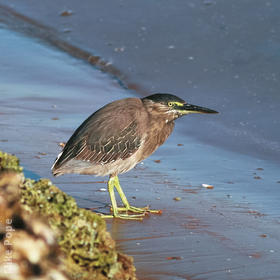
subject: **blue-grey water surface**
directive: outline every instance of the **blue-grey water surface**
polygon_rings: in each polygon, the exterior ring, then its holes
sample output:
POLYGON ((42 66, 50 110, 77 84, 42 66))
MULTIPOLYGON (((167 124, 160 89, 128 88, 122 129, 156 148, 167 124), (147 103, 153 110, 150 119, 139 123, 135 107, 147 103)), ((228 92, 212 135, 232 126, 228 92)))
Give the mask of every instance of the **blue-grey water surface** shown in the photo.
MULTIPOLYGON (((278 79, 272 80, 266 96, 267 83, 262 83, 263 79, 255 79, 254 91, 241 72, 250 65, 241 61, 239 71, 230 84, 222 74, 220 81, 211 71, 203 75, 200 81, 196 82, 198 89, 192 86, 185 92, 176 87, 176 93, 194 103, 222 111, 219 116, 193 115, 178 120, 174 132, 165 144, 151 157, 130 172, 119 177, 129 200, 138 207, 147 204, 163 210, 162 216, 152 216, 141 222, 108 221, 108 226, 120 249, 134 257, 139 279, 279 279, 279 236, 279 190, 280 186, 278 129, 279 121, 276 115, 279 104, 278 79), (212 190, 201 187, 203 183, 214 185, 212 190), (223 91, 221 84, 227 85, 227 91, 223 91), (181 201, 174 201, 173 197, 180 197, 181 201), (242 95, 240 80, 244 85, 242 95), (169 257, 178 257, 175 261, 169 257), (203 95, 199 89, 204 89, 203 95)), ((101 207, 101 211, 108 211, 109 195, 98 190, 107 186, 102 181, 107 179, 87 176, 69 175, 57 178, 51 177, 50 168, 60 149, 58 143, 67 140, 80 123, 95 110, 113 100, 138 94, 121 88, 117 79, 87 64, 53 48, 39 40, 32 39, 7 30, 4 24, 0 30, 0 52, 1 56, 0 75, 0 94, 1 98, 0 117, 0 148, 20 157, 22 164, 32 174, 50 178, 62 189, 75 197, 81 207, 101 207)), ((161 81, 151 74, 155 82, 150 89, 169 91, 175 82, 182 86, 173 76, 184 74, 185 69, 171 67, 175 75, 166 72, 161 81)), ((271 54, 271 71, 276 73, 277 60, 275 51, 268 46, 258 49, 260 64, 271 54)), ((148 78, 132 71, 129 75, 139 82, 148 83, 148 78)), ((266 68, 256 67, 254 63, 251 69, 258 77, 266 68)), ((175 51, 177 46, 170 38, 169 51, 175 51)), ((190 53, 187 61, 193 62, 197 57, 190 53)), ((123 54, 122 60, 131 58, 123 54)), ((200 72, 197 64, 194 70, 200 72)), ((233 74, 230 68, 225 72, 233 74)), ((230 58, 233 53, 227 50, 230 58)), ((137 62, 141 70, 141 62, 137 62)))

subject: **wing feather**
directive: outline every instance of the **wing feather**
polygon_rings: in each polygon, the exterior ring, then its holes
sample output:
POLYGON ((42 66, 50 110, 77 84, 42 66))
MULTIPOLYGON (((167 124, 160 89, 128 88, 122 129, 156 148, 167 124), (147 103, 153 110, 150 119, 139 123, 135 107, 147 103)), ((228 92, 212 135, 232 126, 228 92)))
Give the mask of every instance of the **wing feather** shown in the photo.
POLYGON ((75 159, 84 161, 88 161, 94 164, 104 164, 113 162, 119 159, 126 159, 139 149, 141 142, 141 138, 137 130, 137 124, 135 120, 129 123, 126 127, 117 129, 116 125, 112 130, 112 134, 108 133, 108 126, 105 134, 102 134, 102 128, 104 128, 104 123, 103 125, 97 122, 95 126, 91 123, 89 130, 84 129, 84 127, 78 129, 69 140, 65 146, 63 152, 54 164, 54 169, 59 168, 71 159, 75 159))
POLYGON ((85 140, 86 148, 82 152, 78 151, 74 158, 81 160, 89 161, 95 164, 104 164, 115 161, 118 159, 126 159, 139 149, 141 142, 141 138, 134 132, 137 128, 135 122, 131 122, 131 124, 124 129, 118 134, 114 136, 112 136, 108 139, 104 139, 96 141, 94 137, 89 137, 85 140))

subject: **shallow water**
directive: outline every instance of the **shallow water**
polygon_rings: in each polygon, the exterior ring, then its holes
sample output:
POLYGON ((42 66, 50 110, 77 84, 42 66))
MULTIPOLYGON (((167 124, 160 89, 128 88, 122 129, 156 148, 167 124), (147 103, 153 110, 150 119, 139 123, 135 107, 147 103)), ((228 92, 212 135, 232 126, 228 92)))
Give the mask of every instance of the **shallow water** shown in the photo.
MULTIPOLYGON (((215 124, 215 116, 190 116, 178 121, 174 133, 156 153, 129 173, 120 176, 120 181, 131 203, 138 206, 150 205, 163 210, 163 215, 153 215, 141 222, 108 220, 108 226, 120 249, 126 253, 134 256, 139 279, 279 279, 280 236, 279 225, 280 211, 278 205, 280 180, 279 165, 273 162, 206 144, 184 134, 184 128, 193 124, 198 128, 208 119, 215 124), (202 183, 213 184, 215 188, 211 190, 201 187, 202 183), (173 200, 174 197, 181 197, 180 201, 173 200), (159 164, 153 160, 160 160, 159 164)), ((90 114, 104 104, 115 99, 131 96, 130 92, 123 89, 118 81, 83 62, 43 44, 40 40, 31 39, 2 28, 0 32, 0 50, 1 56, 0 79, 1 86, 0 91, 1 100, 0 115, 0 148, 20 157, 25 168, 38 175, 51 178, 50 167, 60 149, 58 143, 67 140, 77 126, 90 114)), ((94 178, 87 176, 69 175, 51 179, 62 189, 76 198, 81 207, 97 208, 101 211, 108 211, 109 195, 105 192, 99 192, 100 188, 104 188, 106 178, 94 178)))
POLYGON ((0 4, 10 7, 33 20, 31 25, 24 29, 29 18, 21 18, 25 24, 15 24, 15 15, 5 18, 13 27, 42 37, 47 41, 63 49, 63 45, 52 39, 57 38, 92 54, 100 56, 112 66, 118 69, 117 74, 128 86, 146 94, 152 92, 172 92, 195 104, 208 106, 221 112, 219 116, 212 118, 196 117, 189 126, 188 122, 183 129, 184 133, 207 143, 264 159, 280 162, 280 121, 279 117, 280 105, 280 75, 279 71, 280 21, 280 2, 276 0, 267 1, 259 0, 234 1, 229 2, 221 0, 211 1, 175 0, 171 2, 166 0, 133 1, 117 0, 105 2, 93 0, 86 0, 82 6, 78 1, 63 0, 39 2, 35 0, 14 0, 10 1, 0 0, 0 4), (61 11, 71 9, 73 15, 66 17, 60 16, 61 11))

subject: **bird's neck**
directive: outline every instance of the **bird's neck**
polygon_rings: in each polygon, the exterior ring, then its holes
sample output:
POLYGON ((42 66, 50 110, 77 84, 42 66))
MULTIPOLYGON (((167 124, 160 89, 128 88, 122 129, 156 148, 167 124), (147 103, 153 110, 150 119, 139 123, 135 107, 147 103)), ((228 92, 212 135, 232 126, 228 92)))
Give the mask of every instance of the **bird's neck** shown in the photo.
POLYGON ((161 145, 165 142, 168 137, 172 132, 174 127, 174 122, 158 116, 154 116, 150 118, 150 120, 149 125, 150 129, 146 136, 145 141, 145 149, 143 152, 143 159, 147 157, 151 154, 161 145))

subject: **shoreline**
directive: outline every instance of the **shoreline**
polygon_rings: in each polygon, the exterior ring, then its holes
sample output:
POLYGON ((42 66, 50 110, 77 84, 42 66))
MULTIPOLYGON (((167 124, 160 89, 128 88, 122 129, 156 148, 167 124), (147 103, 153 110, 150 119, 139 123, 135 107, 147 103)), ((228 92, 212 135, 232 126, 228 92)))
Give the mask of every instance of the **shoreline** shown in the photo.
MULTIPOLYGON (((153 46, 145 46, 145 42, 153 39, 152 34, 157 22, 146 15, 143 19, 143 25, 136 33, 132 34, 137 22, 130 13, 128 20, 133 21, 132 26, 125 25, 123 19, 115 24, 120 28, 120 34, 128 33, 131 37, 131 41, 126 37, 115 38, 114 29, 110 29, 115 20, 115 14, 110 17, 104 17, 108 12, 102 4, 88 2, 87 5, 95 5, 101 15, 88 18, 88 11, 77 3, 61 0, 55 5, 48 3, 42 6, 38 5, 36 1, 32 0, 32 5, 27 9, 25 2, 14 0, 14 4, 6 5, 0 2, 3 8, 2 15, 6 12, 4 19, 11 27, 36 37, 91 64, 115 77, 122 87, 130 89, 130 94, 143 96, 149 93, 170 91, 194 104, 203 105, 218 109, 220 115, 213 120, 200 121, 204 118, 199 117, 194 119, 194 124, 191 128, 183 127, 185 135, 190 135, 199 141, 239 153, 274 162, 279 164, 280 152, 278 129, 279 122, 277 117, 279 98, 277 91, 279 79, 270 80, 260 78, 276 74, 276 53, 268 46, 264 46, 261 53, 258 45, 254 45, 248 40, 246 47, 240 47, 238 35, 245 36, 251 27, 261 23, 255 17, 249 19, 250 26, 243 30, 237 25, 232 10, 236 13, 241 7, 232 5, 227 7, 221 3, 208 5, 201 3, 186 11, 195 24, 196 20, 206 21, 211 19, 211 15, 222 11, 229 16, 228 21, 225 25, 231 32, 214 28, 217 22, 211 22, 211 31, 207 36, 219 37, 218 41, 209 41, 211 52, 229 47, 229 51, 220 56, 216 53, 211 56, 201 53, 202 47, 198 47, 199 56, 197 62, 195 56, 185 57, 185 53, 196 52, 195 42, 198 46, 203 46, 205 38, 199 38, 194 31, 188 26, 189 37, 195 36, 193 44, 185 40, 181 30, 172 40, 178 41, 178 45, 163 45, 154 49, 153 46), (59 10, 68 6, 73 8, 71 16, 61 16, 59 10), (258 57, 257 61, 252 60, 239 62, 240 53, 249 57, 253 55, 258 57), (17 23, 17 17, 9 18, 9 11, 19 17, 20 23, 17 23), (230 39, 237 41, 236 46, 229 45, 230 39), (261 73, 256 72, 262 63, 264 68, 261 73), (215 68, 210 71, 205 63, 215 68), (79 16, 85 12, 85 19, 79 16), (185 72, 192 75, 185 78, 185 72), (94 24, 90 33, 90 23, 94 24), (270 127, 264 124, 270 122, 270 127), (151 48, 147 54, 147 47, 151 48), (154 52, 155 56, 150 56, 154 52), (124 45, 123 49, 120 44, 124 45)), ((123 17, 126 9, 136 11, 132 5, 117 2, 111 3, 123 17)), ((258 42, 274 41, 273 34, 263 32, 259 35, 255 35, 258 42), (269 40, 267 36, 273 37, 269 40)), ((267 16, 274 11, 270 6, 268 10, 262 10, 260 5, 255 5, 256 11, 260 10, 267 16)), ((199 26, 194 25, 196 31, 205 35, 205 27, 200 22, 199 26)), ((161 29, 159 33, 159 42, 166 44, 167 38, 162 37, 165 33, 161 29)), ((180 18, 171 23, 172 29, 176 27, 180 18)), ((142 3, 154 9, 155 2, 150 4, 142 3)), ((163 9, 173 14, 176 10, 169 10, 165 6, 163 9)), ((242 16, 242 25, 246 17, 242 16)))
MULTIPOLYGON (((139 279, 181 279, 203 277, 210 279, 224 279, 228 277, 235 279, 245 279, 242 275, 267 279, 277 279, 279 270, 277 264, 279 253, 277 249, 279 231, 278 227, 279 215, 275 202, 277 196, 278 180, 277 166, 268 162, 228 151, 199 142, 183 133, 185 123, 194 122, 194 118, 179 121, 172 136, 154 155, 120 178, 129 199, 137 206, 151 204, 153 208, 163 208, 163 215, 147 218, 143 223, 133 222, 109 221, 108 225, 120 249, 135 258, 139 279), (214 184, 214 190, 207 190, 201 187, 202 182, 214 184), (272 189, 272 198, 267 196, 272 189), (268 211, 263 211, 263 206, 267 207, 268 211), (180 201, 172 200, 178 196, 180 201), (261 274, 269 271, 270 275, 261 274), (257 175, 262 179, 254 179, 257 175), (268 237, 262 238, 263 233, 268 237)), ((88 114, 111 100, 131 96, 131 92, 125 91, 112 77, 100 72, 84 63, 32 39, 11 32, 0 30, 8 50, 2 49, 5 59, 3 65, 9 66, 1 77, 3 104, 1 111, 1 129, 5 130, 6 141, 0 142, 2 148, 20 156, 26 168, 43 177, 51 177, 50 167, 59 150, 58 142, 67 140, 73 131, 88 114), (27 58, 33 57, 32 64, 27 58)), ((70 175, 60 178, 54 178, 55 182, 62 190, 75 197, 81 207, 102 207, 107 210, 108 194, 98 191, 106 183, 93 183, 100 180, 87 176, 70 175)))

